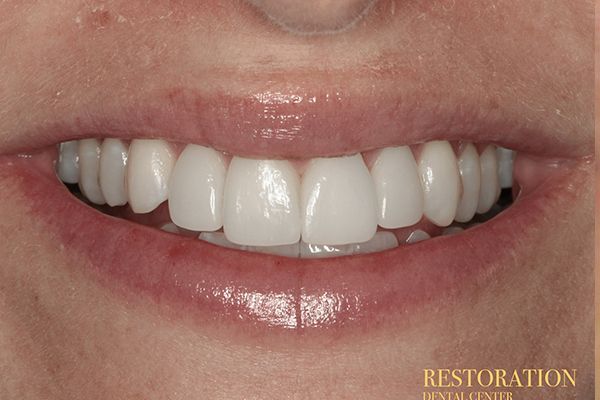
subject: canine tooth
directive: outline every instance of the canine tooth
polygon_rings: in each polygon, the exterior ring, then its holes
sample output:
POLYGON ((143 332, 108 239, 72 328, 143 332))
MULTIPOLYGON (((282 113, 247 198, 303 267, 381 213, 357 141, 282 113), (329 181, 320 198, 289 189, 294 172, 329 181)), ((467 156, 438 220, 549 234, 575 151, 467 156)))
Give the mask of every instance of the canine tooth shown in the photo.
POLYGON ((226 171, 225 162, 222 154, 210 148, 197 145, 188 145, 181 154, 175 165, 169 181, 168 203, 171 220, 177 225, 187 229, 199 231, 214 231, 222 228, 223 187, 224 188, 226 171))
POLYGON ((398 247, 399 243, 395 235, 391 232, 385 232, 377 232, 374 237, 370 241, 362 243, 355 244, 353 250, 353 254, 362 254, 378 252, 398 247))
POLYGON ((513 164, 515 152, 509 149, 498 147, 497 150, 497 154, 499 165, 499 180, 501 188, 511 188, 513 185, 513 164))
POLYGON ((419 222, 422 217, 424 199, 416 163, 411 150, 407 145, 401 147, 385 148, 378 155, 371 169, 371 174, 374 181, 378 205, 378 224, 383 227, 392 229, 410 226, 419 222))
POLYGON ((224 233, 228 240, 234 243, 252 246, 272 246, 296 243, 300 240, 301 224, 299 197, 300 182, 297 172, 288 161, 280 160, 260 160, 234 157, 229 166, 224 189, 223 223, 224 233))
POLYGON ((416 243, 425 240, 430 239, 431 237, 427 232, 420 230, 416 230, 412 232, 411 233, 406 240, 406 243, 410 244, 412 243, 416 243))
POLYGON ((79 170, 80 174, 79 179, 79 186, 84 196, 93 203, 101 205, 106 203, 100 188, 99 179, 100 143, 97 139, 84 139, 79 141, 78 151, 79 157, 79 170))
POLYGON ((129 202, 132 209, 135 213, 148 213, 152 211, 167 199, 168 191, 168 182, 174 163, 174 157, 173 152, 169 144, 163 140, 136 139, 132 141, 130 146, 127 173, 127 183, 129 202))
POLYGON ((317 158, 310 161, 303 175, 301 197, 302 201, 303 219, 302 240, 308 243, 315 244, 340 245, 344 244, 366 242, 374 236, 377 228, 377 204, 373 180, 360 154, 352 156, 329 158, 317 158))
POLYGON ((440 226, 447 226, 451 224, 454 219, 458 205, 460 193, 460 176, 455 155, 451 145, 446 141, 432 141, 423 145, 418 166, 424 193, 424 214, 434 224, 440 226))
POLYGON ((471 220, 476 213, 479 200, 479 195, 481 183, 481 167, 478 153, 474 145, 469 142, 462 150, 458 159, 458 164, 462 185, 462 193, 456 213, 455 220, 461 222, 467 222, 471 220))
POLYGON ((111 206, 120 206, 127 203, 127 194, 125 184, 125 177, 128 154, 128 150, 127 145, 118 139, 105 139, 102 144, 101 148, 100 165, 100 171, 99 176, 101 189, 107 204, 111 206))
POLYGON ((484 213, 490 210, 497 200, 500 193, 500 188, 498 170, 498 160, 495 145, 488 145, 484 150, 480 156, 481 170, 481 185, 477 213, 484 213))
POLYGON ((73 184, 78 183, 79 179, 79 168, 78 145, 78 141, 74 140, 61 143, 59 147, 59 157, 57 167, 57 173, 62 182, 73 184))

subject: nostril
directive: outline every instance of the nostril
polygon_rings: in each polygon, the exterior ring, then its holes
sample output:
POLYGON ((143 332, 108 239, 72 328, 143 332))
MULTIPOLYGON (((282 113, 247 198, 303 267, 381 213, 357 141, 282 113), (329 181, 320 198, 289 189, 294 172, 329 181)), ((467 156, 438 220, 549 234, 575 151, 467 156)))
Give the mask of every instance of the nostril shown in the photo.
POLYGON ((305 34, 323 34, 341 31, 351 26, 369 12, 376 0, 248 0, 258 9, 279 26, 291 32, 305 34))

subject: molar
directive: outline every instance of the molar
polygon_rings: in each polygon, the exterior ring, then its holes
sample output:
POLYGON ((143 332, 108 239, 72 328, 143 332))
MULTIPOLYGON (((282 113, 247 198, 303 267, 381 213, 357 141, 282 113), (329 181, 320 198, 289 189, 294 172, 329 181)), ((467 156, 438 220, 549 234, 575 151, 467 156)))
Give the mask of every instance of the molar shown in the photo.
POLYGON ((79 186, 82 193, 89 201, 95 204, 101 205, 106 203, 100 187, 99 176, 100 150, 101 152, 100 142, 96 139, 84 139, 79 141, 78 151, 79 157, 79 186))
POLYGON ((59 158, 57 164, 57 173, 62 182, 72 184, 76 184, 79 180, 79 166, 78 145, 78 141, 74 140, 61 143, 59 147, 59 158))
POLYGON ((477 213, 481 214, 489 211, 498 199, 501 191, 500 186, 498 170, 498 161, 496 149, 495 145, 488 145, 484 150, 480 156, 481 170, 481 185, 477 210, 477 213))

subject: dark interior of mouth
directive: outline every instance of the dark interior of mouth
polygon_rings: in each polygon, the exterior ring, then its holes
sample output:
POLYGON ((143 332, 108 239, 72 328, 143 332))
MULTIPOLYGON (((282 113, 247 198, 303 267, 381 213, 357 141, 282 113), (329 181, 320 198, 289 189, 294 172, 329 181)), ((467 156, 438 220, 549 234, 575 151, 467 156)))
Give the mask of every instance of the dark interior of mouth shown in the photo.
MULTIPOLYGON (((315 257, 329 257, 381 251, 401 245, 410 244, 439 236, 458 234, 476 225, 484 223, 502 212, 513 204, 515 194, 512 186, 501 188, 498 182, 496 201, 482 213, 480 209, 467 221, 453 221, 445 224, 433 223, 424 215, 415 223, 408 226, 384 228, 378 225, 376 236, 387 235, 386 239, 368 240, 368 246, 359 241, 340 244, 312 244, 299 240, 297 246, 304 246, 308 249, 303 253, 308 253, 306 258, 315 257), (390 242, 390 233, 395 239, 390 242)), ((287 256, 300 256, 300 250, 289 245, 261 246, 244 244, 237 242, 230 242, 222 227, 208 231, 188 229, 174 224, 171 217, 167 198, 150 212, 135 212, 130 204, 111 206, 104 204, 96 204, 88 199, 80 183, 64 183, 70 192, 77 198, 97 210, 107 215, 163 230, 167 233, 199 238, 221 246, 235 248, 248 251, 255 251, 287 256)), ((378 157, 379 151, 362 157, 371 170, 374 164, 372 160, 378 157)), ((458 154, 462 148, 460 144, 453 144, 454 151, 458 154)), ((498 165, 496 174, 500 174, 501 165, 498 165)), ((421 149, 417 148, 413 153, 420 154, 421 149)), ((511 164, 515 153, 511 152, 511 164)), ((500 153, 500 149, 494 148, 495 152, 500 153)), ((499 155, 496 162, 501 163, 499 155)), ((480 152, 484 146, 478 146, 480 152)), ((418 155, 414 159, 419 160, 418 155)), ((503 180, 498 176, 499 181, 503 180)))

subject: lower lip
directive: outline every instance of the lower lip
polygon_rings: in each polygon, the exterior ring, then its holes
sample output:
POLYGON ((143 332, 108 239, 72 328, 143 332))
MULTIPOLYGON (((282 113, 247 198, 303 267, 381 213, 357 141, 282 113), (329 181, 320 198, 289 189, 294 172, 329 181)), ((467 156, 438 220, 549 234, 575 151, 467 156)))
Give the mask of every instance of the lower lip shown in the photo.
POLYGON ((243 334, 309 336, 315 334, 320 336, 348 334, 378 327, 400 328, 410 316, 432 302, 448 305, 474 287, 485 285, 504 273, 512 274, 527 256, 526 252, 535 239, 532 234, 544 219, 550 218, 552 210, 565 210, 575 194, 561 190, 567 179, 571 182, 577 177, 577 173, 561 173, 541 185, 532 193, 521 197, 514 206, 483 225, 472 228, 458 235, 440 237, 380 253, 333 259, 299 260, 220 248, 193 238, 180 237, 101 214, 72 197, 51 171, 51 156, 34 156, 33 159, 0 158, 0 175, 20 176, 18 188, 30 208, 30 217, 38 218, 73 255, 89 260, 85 263, 72 261, 70 268, 81 268, 116 296, 140 296, 159 312, 192 319, 204 327, 235 327, 243 334))

